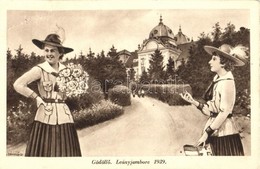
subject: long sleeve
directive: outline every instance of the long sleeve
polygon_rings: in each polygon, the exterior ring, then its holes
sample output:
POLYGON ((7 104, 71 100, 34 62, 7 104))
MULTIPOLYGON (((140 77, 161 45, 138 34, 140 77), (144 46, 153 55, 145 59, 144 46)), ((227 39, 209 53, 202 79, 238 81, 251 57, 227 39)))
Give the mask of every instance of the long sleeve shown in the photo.
POLYGON ((15 90, 19 93, 25 96, 25 97, 29 97, 34 91, 30 89, 27 85, 34 81, 35 81, 41 78, 41 69, 38 67, 36 66, 34 67, 27 72, 25 73, 15 81, 14 85, 13 85, 15 90))
POLYGON ((232 112, 235 100, 235 88, 234 81, 232 80, 224 80, 226 81, 222 81, 221 89, 219 95, 220 93, 219 115, 218 113, 218 115, 214 121, 213 121, 211 125, 210 125, 212 129, 218 129, 223 123, 226 119, 228 115, 228 114, 232 112))

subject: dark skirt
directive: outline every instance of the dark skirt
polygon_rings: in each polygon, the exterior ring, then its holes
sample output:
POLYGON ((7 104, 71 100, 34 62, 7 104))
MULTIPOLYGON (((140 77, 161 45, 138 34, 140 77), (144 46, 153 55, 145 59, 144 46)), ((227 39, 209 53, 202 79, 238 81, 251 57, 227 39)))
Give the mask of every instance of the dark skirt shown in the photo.
POLYGON ((59 125, 50 125, 36 121, 34 121, 29 139, 26 150, 25 156, 44 157, 55 157, 76 156, 81 156, 81 152, 77 133, 73 123, 67 123, 59 125))
POLYGON ((241 140, 240 135, 238 134, 232 134, 234 135, 230 135, 219 137, 215 137, 213 136, 208 139, 209 144, 210 143, 212 151, 212 155, 217 156, 243 156, 244 154, 243 146, 241 140))

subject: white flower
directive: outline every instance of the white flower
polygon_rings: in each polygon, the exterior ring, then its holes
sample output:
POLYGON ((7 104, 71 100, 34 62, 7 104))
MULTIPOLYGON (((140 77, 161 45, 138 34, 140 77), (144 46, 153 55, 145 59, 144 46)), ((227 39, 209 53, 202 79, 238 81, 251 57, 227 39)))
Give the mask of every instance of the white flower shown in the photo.
POLYGON ((80 64, 76 65, 72 63, 69 63, 66 68, 59 72, 59 76, 57 77, 56 82, 58 86, 58 91, 66 93, 66 96, 69 97, 76 97, 83 94, 87 92, 88 86, 88 82, 89 76, 87 72, 85 72, 80 64))

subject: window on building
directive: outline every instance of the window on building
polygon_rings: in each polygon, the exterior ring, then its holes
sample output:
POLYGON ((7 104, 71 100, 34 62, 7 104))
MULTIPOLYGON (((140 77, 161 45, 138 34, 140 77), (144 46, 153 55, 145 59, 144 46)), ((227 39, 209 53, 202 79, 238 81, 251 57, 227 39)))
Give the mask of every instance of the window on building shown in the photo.
POLYGON ((141 58, 141 71, 143 72, 145 69, 144 63, 145 59, 143 58, 141 58))

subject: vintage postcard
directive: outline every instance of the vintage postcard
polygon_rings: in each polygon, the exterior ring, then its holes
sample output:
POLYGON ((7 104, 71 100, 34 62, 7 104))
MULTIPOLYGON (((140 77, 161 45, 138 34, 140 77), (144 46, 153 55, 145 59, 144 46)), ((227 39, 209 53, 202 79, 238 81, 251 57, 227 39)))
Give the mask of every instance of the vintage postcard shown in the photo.
POLYGON ((151 0, 137 1, 44 1, 1 1, 1 8, 1 67, 2 114, 1 118, 1 147, 0 168, 29 168, 33 166, 39 168, 157 168, 259 168, 260 144, 259 87, 259 5, 257 1, 155 1, 151 0))

